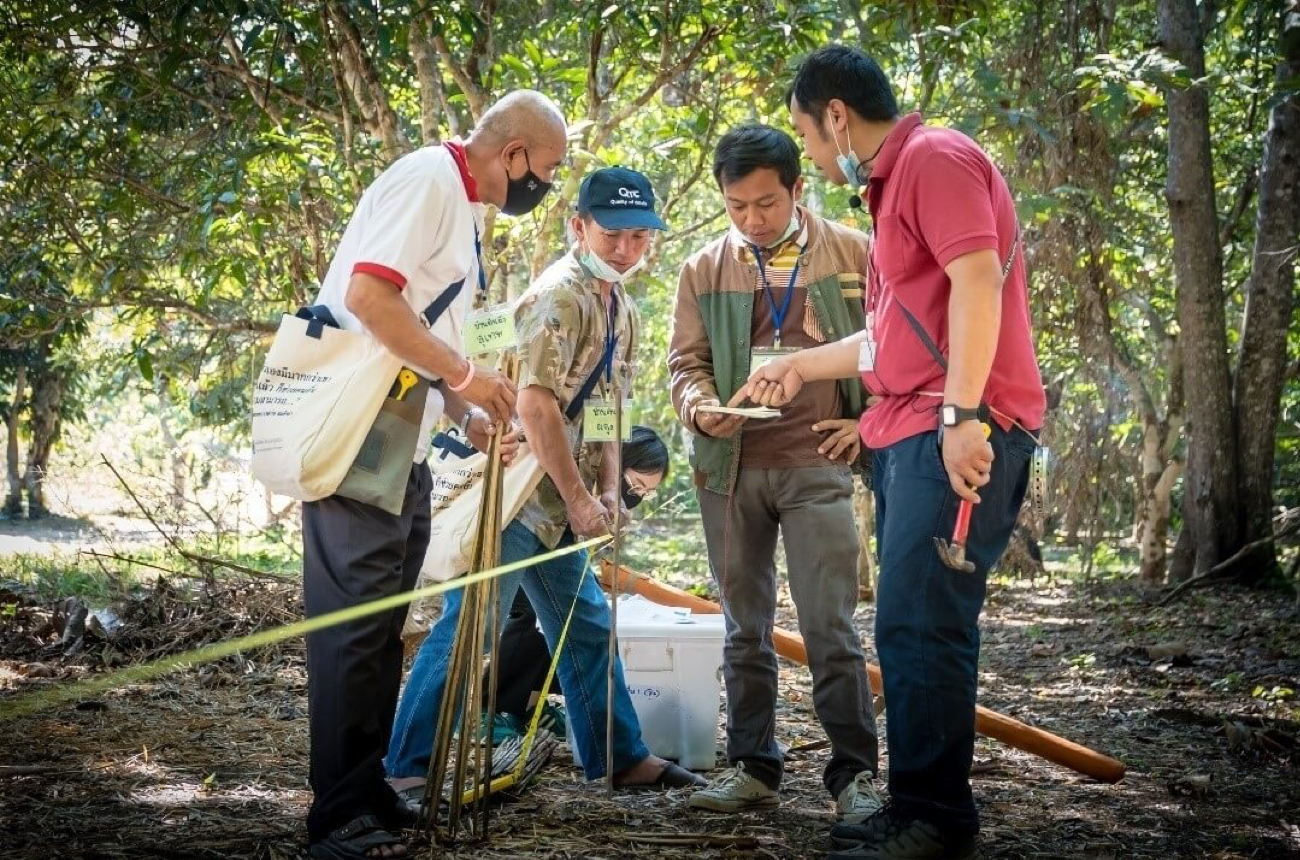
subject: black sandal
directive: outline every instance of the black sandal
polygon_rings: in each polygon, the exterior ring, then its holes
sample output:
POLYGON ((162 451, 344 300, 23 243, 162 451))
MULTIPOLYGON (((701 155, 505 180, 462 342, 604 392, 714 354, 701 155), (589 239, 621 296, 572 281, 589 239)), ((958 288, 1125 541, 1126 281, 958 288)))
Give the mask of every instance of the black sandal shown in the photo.
POLYGON ((702 788, 708 784, 707 780, 696 774, 670 761, 653 782, 620 786, 620 790, 635 791, 652 791, 682 788, 702 788))
POLYGON ((309 849, 310 856, 319 860, 376 860, 366 852, 377 848, 404 845, 403 841, 386 830, 376 816, 367 814, 359 817, 333 831, 324 839, 312 844, 309 849))

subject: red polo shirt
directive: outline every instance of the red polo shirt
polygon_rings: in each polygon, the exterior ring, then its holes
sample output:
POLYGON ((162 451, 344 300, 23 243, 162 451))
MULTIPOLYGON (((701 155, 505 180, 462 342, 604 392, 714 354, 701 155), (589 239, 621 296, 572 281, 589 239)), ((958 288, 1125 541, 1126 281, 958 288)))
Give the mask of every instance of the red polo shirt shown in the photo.
MULTIPOLYGON (((868 448, 882 448, 916 434, 936 429, 946 375, 908 320, 903 308, 909 309, 947 360, 948 356, 948 305, 952 284, 944 269, 953 259, 978 250, 994 249, 1004 264, 1017 240, 1017 220, 1012 196, 999 170, 973 141, 955 130, 924 126, 920 114, 904 116, 889 133, 873 166, 866 195, 874 223, 873 270, 866 308, 873 314, 877 349, 874 372, 861 374, 867 389, 883 400, 863 413, 858 429, 868 448)), ((1020 247, 1004 285, 999 341, 983 398, 1004 430, 1011 428, 1013 419, 1031 431, 1041 428, 1046 401, 1031 334, 1023 251, 1020 247)))

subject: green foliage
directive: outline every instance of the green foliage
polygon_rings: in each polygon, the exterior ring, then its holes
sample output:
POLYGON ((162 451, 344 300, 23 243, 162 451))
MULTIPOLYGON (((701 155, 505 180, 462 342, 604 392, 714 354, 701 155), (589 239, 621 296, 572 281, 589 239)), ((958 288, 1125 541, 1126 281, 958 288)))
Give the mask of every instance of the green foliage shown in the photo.
MULTIPOLYGON (((491 97, 517 87, 537 87, 555 98, 571 120, 571 161, 547 207, 530 217, 498 220, 487 248, 494 291, 515 296, 564 246, 564 224, 583 173, 594 165, 626 163, 650 175, 672 229, 654 246, 654 263, 632 288, 646 325, 638 394, 650 424, 677 437, 670 494, 693 505, 681 431, 669 403, 665 349, 678 266, 728 225, 709 170, 712 145, 726 128, 748 119, 788 126, 785 90, 799 55, 833 39, 867 46, 896 82, 901 105, 976 136, 1004 168, 1018 201, 1033 281, 1034 317, 1045 377, 1062 398, 1048 425, 1063 460, 1053 520, 1070 540, 1125 529, 1134 518, 1144 395, 1162 417, 1175 401, 1167 346, 1176 334, 1165 180, 1164 90, 1193 84, 1209 86, 1231 331, 1239 329, 1254 226, 1253 184, 1270 103, 1280 1, 1225 4, 1207 36, 1207 79, 1196 82, 1154 47, 1149 7, 1101 2, 890 4, 847 2, 485 2, 405 4, 134 0, 112 5, 36 0, 0 11, 0 232, 0 357, 0 403, 6 403, 18 354, 41 332, 61 338, 49 348, 81 387, 69 401, 99 403, 107 426, 124 391, 148 400, 183 433, 206 425, 236 446, 246 438, 249 388, 279 314, 311 299, 361 190, 400 153, 466 131, 491 97)), ((1290 386, 1279 433, 1279 503, 1300 504, 1300 389, 1290 386)), ((866 215, 849 213, 847 193, 812 175, 805 196, 811 205, 866 229, 866 215)))

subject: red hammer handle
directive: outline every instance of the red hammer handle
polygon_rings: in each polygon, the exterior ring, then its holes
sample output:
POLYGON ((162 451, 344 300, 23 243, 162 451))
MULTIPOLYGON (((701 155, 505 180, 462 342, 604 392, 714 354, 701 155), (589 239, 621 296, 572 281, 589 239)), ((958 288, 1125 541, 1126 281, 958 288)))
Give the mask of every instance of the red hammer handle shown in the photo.
POLYGON ((967 538, 973 506, 972 502, 968 500, 961 500, 958 512, 952 540, 952 544, 964 546, 967 542, 967 538))

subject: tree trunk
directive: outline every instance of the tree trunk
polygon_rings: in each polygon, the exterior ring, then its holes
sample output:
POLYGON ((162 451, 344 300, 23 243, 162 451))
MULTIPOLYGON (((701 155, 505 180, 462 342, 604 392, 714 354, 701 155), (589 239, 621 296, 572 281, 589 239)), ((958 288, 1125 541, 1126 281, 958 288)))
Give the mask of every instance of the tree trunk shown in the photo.
POLYGON ((27 372, 26 364, 20 364, 16 369, 13 398, 6 421, 7 444, 6 448, 7 482, 8 488, 3 510, 5 516, 16 517, 22 513, 22 485, 20 465, 19 431, 20 427, 20 414, 24 406, 27 372))
POLYGON ((444 112, 445 100, 438 55, 418 16, 411 19, 408 34, 408 45, 414 59, 419 84, 422 144, 428 146, 439 142, 440 121, 444 112))
MULTIPOLYGON (((1295 287, 1294 261, 1300 237, 1300 99, 1295 93, 1273 106, 1262 158, 1252 268, 1246 299, 1236 383, 1235 400, 1241 454, 1240 489, 1244 543, 1266 538, 1272 532, 1275 435, 1281 412, 1281 396, 1287 369, 1287 340, 1295 287)), ((1280 90, 1300 73, 1300 11, 1284 15, 1282 30, 1282 59, 1276 70, 1276 86, 1280 90)), ((1235 566, 1238 578, 1251 584, 1279 570, 1275 545, 1262 544, 1235 566)))
POLYGON ((64 389, 64 382, 61 373, 47 366, 43 373, 34 374, 30 424, 31 437, 24 481, 27 497, 28 519, 37 519, 49 515, 44 500, 44 483, 48 474, 48 462, 51 451, 60 429, 59 409, 64 389))
POLYGON ((349 13, 346 3, 330 2, 325 5, 336 26, 340 45, 340 57, 345 74, 345 79, 370 132, 382 142, 387 161, 391 163, 408 150, 398 118, 391 106, 381 78, 367 50, 360 32, 349 13))
POLYGON ((178 521, 183 513, 187 494, 187 466, 184 448, 172 431, 168 415, 172 405, 169 394, 167 377, 159 375, 158 379, 157 394, 159 401, 158 422, 163 441, 168 453, 171 489, 169 495, 169 502, 178 521))
MULTIPOLYGON (((1198 83, 1183 89, 1173 88, 1167 92, 1169 130, 1167 194, 1172 232, 1177 315, 1184 352, 1185 389, 1197 393, 1187 406, 1189 438, 1185 488, 1191 503, 1186 506, 1195 542, 1197 571, 1207 570, 1230 556, 1240 545, 1238 498, 1238 457, 1232 404, 1227 394, 1231 389, 1222 280, 1222 263, 1215 207, 1208 97, 1205 87, 1198 83)), ((1205 76, 1201 26, 1194 0, 1160 0, 1158 7, 1159 38, 1166 52, 1184 65, 1194 81, 1205 76)))
POLYGON ((1143 516, 1140 540, 1140 578, 1145 582, 1158 584, 1164 582, 1167 560, 1167 542, 1172 510, 1172 488, 1183 472, 1183 464, 1176 460, 1165 465, 1162 470, 1147 471, 1148 458, 1144 455, 1144 479, 1143 516))
POLYGON ((1195 564, 1195 540, 1188 516, 1189 505, 1186 500, 1186 491, 1185 489, 1183 509, 1184 522, 1183 527, 1180 531, 1172 553, 1169 559, 1169 569, 1168 580, 1172 583, 1179 583, 1192 578, 1195 564))

